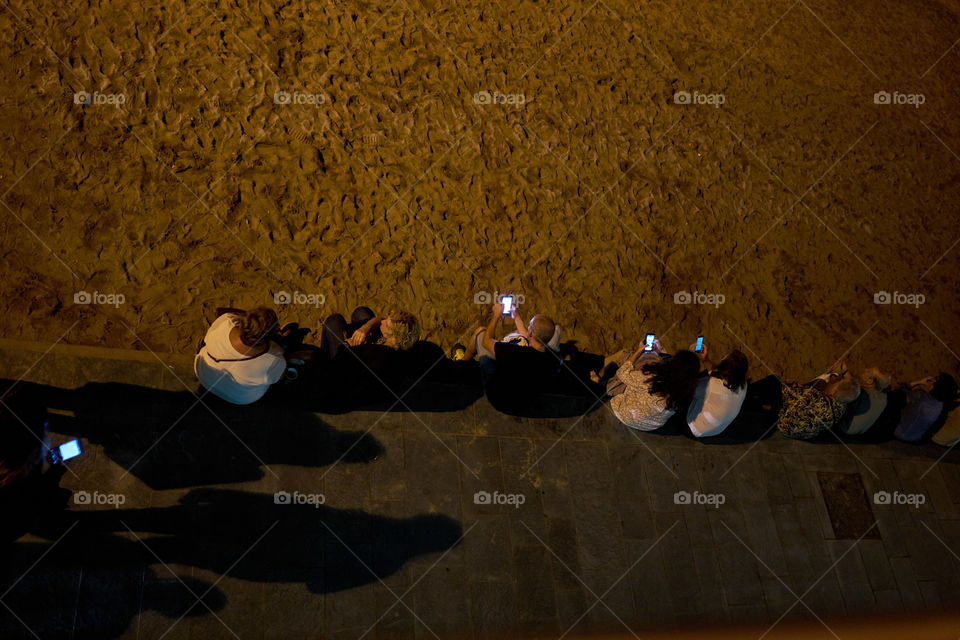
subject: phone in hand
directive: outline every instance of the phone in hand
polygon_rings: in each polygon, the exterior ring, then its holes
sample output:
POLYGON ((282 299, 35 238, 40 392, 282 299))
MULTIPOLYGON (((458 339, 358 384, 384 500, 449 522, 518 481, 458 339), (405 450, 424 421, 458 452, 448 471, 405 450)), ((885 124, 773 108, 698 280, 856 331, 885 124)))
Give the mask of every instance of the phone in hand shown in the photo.
POLYGON ((510 295, 504 295, 501 299, 501 303, 503 306, 503 315, 508 316, 512 315, 514 308, 514 296, 510 295))
POLYGON ((652 333, 647 333, 645 339, 645 343, 644 350, 645 352, 653 350, 655 338, 655 335, 652 333))
POLYGON ((695 347, 695 352, 700 352, 702 351, 703 343, 703 336, 698 336, 696 340, 695 347))
POLYGON ((57 447, 53 448, 49 451, 49 459, 52 464, 60 463, 80 455, 83 451, 80 440, 77 439, 67 442, 57 447))

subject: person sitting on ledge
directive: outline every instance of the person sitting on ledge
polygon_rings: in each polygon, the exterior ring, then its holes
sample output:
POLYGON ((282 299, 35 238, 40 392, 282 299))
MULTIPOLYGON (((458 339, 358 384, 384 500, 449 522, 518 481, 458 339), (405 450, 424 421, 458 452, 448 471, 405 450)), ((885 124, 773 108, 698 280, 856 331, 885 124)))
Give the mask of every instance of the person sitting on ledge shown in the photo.
POLYGON ((273 339, 279 326, 277 314, 270 308, 259 307, 248 311, 233 309, 217 309, 217 317, 206 333, 194 362, 195 373, 203 388, 228 402, 239 405, 250 404, 260 399, 271 386, 282 379, 287 367, 282 347, 273 339))
POLYGON ((644 431, 651 431, 662 427, 674 414, 692 400, 697 383, 700 362, 696 355, 686 350, 681 350, 672 355, 664 353, 660 340, 654 340, 652 348, 648 351, 644 340, 634 353, 623 360, 608 383, 606 393, 611 397, 610 406, 617 418, 628 427, 644 431))
POLYGON ((784 386, 783 391, 784 395, 777 426, 784 436, 797 439, 812 439, 837 425, 843 416, 847 405, 855 400, 859 394, 860 388, 858 383, 847 375, 846 365, 838 362, 829 372, 818 377, 806 385, 790 384, 784 386))
POLYGON ((687 411, 687 423, 693 435, 698 438, 714 436, 720 434, 738 415, 746 397, 748 361, 745 355, 738 350, 731 351, 715 366, 709 358, 706 345, 697 353, 691 344, 690 350, 698 357, 706 370, 707 375, 699 379, 693 398, 687 411))
POLYGON ((877 421, 887 406, 887 391, 891 383, 891 377, 876 368, 866 368, 860 376, 860 391, 857 398, 849 404, 846 412, 840 423, 841 430, 848 435, 861 435, 867 432, 877 421))
POLYGON ((342 346, 358 347, 362 345, 381 345, 402 351, 410 348, 419 340, 420 326, 418 319, 411 313, 400 310, 391 311, 385 318, 378 318, 369 307, 361 306, 353 311, 349 324, 340 313, 333 314, 324 322, 321 339, 321 352, 330 360, 337 356, 342 346))
POLYGON ((553 364, 554 358, 558 360, 560 356, 554 356, 559 342, 559 327, 549 316, 539 314, 532 317, 529 324, 525 326, 517 308, 513 309, 509 315, 515 326, 515 331, 508 334, 498 341, 495 337, 500 320, 505 317, 502 303, 497 303, 492 306, 493 314, 486 327, 480 327, 475 330, 461 359, 469 361, 478 356, 481 372, 485 378, 492 375, 495 369, 495 364, 501 351, 510 358, 515 354, 529 353, 516 350, 512 347, 528 347, 539 353, 553 356, 543 361, 553 364))
POLYGON ((500 320, 505 317, 502 303, 492 305, 492 314, 487 326, 478 328, 473 334, 463 359, 470 360, 477 354, 484 387, 491 402, 500 405, 508 412, 518 410, 523 403, 532 399, 534 395, 548 389, 554 380, 562 362, 555 345, 559 340, 559 328, 551 318, 543 314, 534 315, 526 327, 516 307, 508 316, 513 320, 516 330, 499 340, 495 338, 500 320))
POLYGON ((904 392, 904 402, 899 421, 894 431, 894 436, 898 439, 909 442, 919 442, 939 419, 946 405, 951 407, 957 395, 958 388, 956 380, 949 373, 942 373, 936 377, 930 377, 913 382, 904 392))

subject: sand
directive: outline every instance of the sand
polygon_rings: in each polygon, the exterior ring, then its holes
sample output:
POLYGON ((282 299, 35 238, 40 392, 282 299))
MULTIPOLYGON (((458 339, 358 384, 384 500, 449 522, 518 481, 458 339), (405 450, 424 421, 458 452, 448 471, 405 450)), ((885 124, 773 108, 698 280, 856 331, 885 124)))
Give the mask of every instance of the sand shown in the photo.
POLYGON ((551 314, 582 349, 608 353, 656 331, 669 349, 684 346, 702 332, 715 354, 739 346, 751 357, 755 378, 772 371, 798 378, 813 376, 843 356, 854 367, 877 363, 910 380, 936 370, 958 371, 958 228, 960 125, 956 83, 960 64, 960 2, 786 2, 395 2, 69 3, 35 0, 0 11, 0 137, 0 218, 2 265, 0 330, 7 337, 190 353, 218 306, 272 305, 277 292, 299 293, 309 303, 280 306, 281 319, 316 328, 325 316, 366 302, 380 310, 394 305, 419 313, 429 338, 447 347, 486 319, 479 292, 512 291, 526 297, 521 311, 551 314), (875 104, 877 91, 923 94, 923 104, 875 104), (923 294, 923 304, 876 305, 874 294, 923 294), (714 295, 709 304, 675 304, 679 291, 714 295), (98 300, 123 304, 75 304, 78 291, 101 294, 98 300), (676 104, 676 92, 689 91, 693 104, 676 104), (94 95, 88 104, 75 103, 80 90, 94 95))

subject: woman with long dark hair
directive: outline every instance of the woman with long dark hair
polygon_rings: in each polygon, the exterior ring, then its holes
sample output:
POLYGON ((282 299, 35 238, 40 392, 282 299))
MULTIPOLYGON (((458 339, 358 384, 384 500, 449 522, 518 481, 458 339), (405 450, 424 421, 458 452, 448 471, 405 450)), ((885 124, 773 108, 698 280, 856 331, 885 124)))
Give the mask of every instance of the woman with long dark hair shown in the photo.
POLYGON ((663 352, 660 342, 655 340, 652 348, 647 349, 645 342, 630 356, 623 360, 607 387, 611 408, 620 421, 629 427, 645 431, 652 431, 661 427, 679 410, 691 401, 696 387, 700 364, 696 355, 686 350, 681 350, 672 355, 663 352))

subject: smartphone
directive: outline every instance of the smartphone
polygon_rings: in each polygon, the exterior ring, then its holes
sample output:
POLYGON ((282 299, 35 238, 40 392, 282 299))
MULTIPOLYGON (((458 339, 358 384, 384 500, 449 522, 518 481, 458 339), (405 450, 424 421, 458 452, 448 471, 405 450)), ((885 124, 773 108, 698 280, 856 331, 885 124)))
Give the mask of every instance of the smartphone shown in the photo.
POLYGON ((511 315, 514 308, 514 296, 510 295, 506 295, 501 297, 501 302, 503 306, 503 315, 507 316, 511 315))
POLYGON ((651 333, 647 333, 645 339, 645 344, 644 351, 651 351, 654 346, 655 335, 651 333))
POLYGON ((695 351, 699 353, 702 349, 703 343, 703 336, 698 336, 696 340, 695 347, 695 351))
POLYGON ((57 447, 51 449, 49 453, 51 463, 56 464, 70 459, 80 455, 83 450, 79 439, 75 439, 67 442, 57 447))

